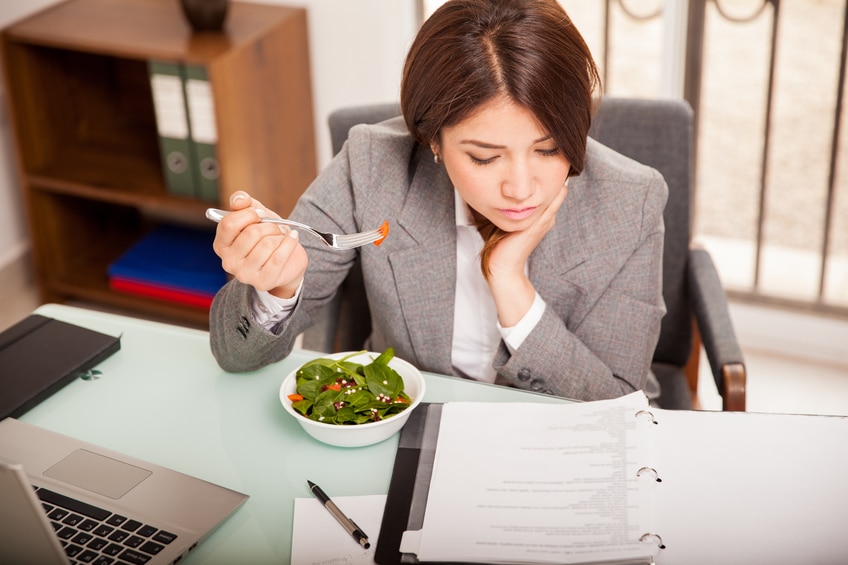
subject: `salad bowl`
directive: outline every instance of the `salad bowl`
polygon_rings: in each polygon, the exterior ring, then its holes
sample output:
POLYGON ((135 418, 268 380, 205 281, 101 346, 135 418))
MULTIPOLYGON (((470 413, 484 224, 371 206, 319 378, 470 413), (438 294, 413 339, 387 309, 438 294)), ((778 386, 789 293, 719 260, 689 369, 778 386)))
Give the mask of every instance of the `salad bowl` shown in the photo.
MULTIPOLYGON (((425 381, 420 371, 407 361, 394 357, 392 353, 388 365, 403 381, 402 394, 394 398, 379 396, 387 404, 395 403, 403 406, 393 407, 385 417, 377 417, 376 421, 335 423, 331 418, 324 420, 308 416, 303 413, 304 407, 303 395, 298 393, 298 372, 309 364, 304 365, 289 373, 282 382, 279 393, 280 401, 283 407, 301 426, 314 439, 330 445, 342 447, 358 447, 370 445, 386 440, 401 429, 414 409, 422 402, 425 392, 425 381)), ((380 353, 364 351, 329 354, 316 361, 327 365, 330 360, 365 366, 371 364, 381 357, 380 353)))

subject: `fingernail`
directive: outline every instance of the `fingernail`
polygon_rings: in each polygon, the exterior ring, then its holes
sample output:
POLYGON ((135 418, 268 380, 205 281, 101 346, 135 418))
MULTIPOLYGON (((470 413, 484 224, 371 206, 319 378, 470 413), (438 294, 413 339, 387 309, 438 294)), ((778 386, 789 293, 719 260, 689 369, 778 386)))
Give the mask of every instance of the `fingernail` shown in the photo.
POLYGON ((261 218, 264 218, 266 215, 266 213, 264 209, 260 208, 255 208, 254 210, 257 215, 261 218))
POLYGON ((298 231, 293 229, 291 229, 288 235, 293 239, 297 240, 299 237, 298 231))
POLYGON ((232 195, 230 199, 230 205, 234 205, 246 199, 246 195, 244 193, 238 192, 232 195))

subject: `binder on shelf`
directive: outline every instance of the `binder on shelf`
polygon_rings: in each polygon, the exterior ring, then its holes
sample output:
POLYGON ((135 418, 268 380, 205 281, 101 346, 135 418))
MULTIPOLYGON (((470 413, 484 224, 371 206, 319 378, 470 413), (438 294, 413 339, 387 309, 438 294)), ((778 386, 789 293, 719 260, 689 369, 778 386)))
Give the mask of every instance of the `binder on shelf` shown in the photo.
POLYGON ((211 85, 208 79, 206 68, 200 65, 184 65, 186 99, 190 126, 191 148, 193 156, 194 176, 196 183, 198 197, 209 202, 217 202, 220 172, 217 150, 217 126, 215 114, 215 105, 211 85))
POLYGON ((110 286, 113 290, 167 301, 200 308, 208 309, 215 294, 227 282, 227 276, 212 248, 215 230, 163 224, 143 237, 109 265, 107 272, 110 286))
POLYGON ((186 289, 163 284, 159 284, 128 278, 114 276, 109 279, 110 288, 116 291, 163 300, 207 310, 211 307, 214 297, 214 293, 186 289))
POLYGON ((194 197, 197 193, 191 146, 189 123, 186 104, 186 98, 181 64, 167 61, 149 60, 148 69, 155 114, 162 167, 167 190, 171 194, 184 197, 194 197))
POLYGON ((618 399, 572 404, 506 403, 421 404, 401 431, 375 557, 377 564, 445 562, 482 563, 650 563, 661 564, 838 563, 848 555, 844 524, 848 522, 848 461, 841 448, 848 443, 848 418, 836 416, 680 411, 651 408, 641 391, 618 399))

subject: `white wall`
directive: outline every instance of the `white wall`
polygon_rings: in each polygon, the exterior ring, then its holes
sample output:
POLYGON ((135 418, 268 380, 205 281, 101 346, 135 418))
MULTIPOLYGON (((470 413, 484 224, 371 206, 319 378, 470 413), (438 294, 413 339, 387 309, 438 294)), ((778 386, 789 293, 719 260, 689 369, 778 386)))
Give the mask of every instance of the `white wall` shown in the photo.
MULTIPOLYGON (((15 155, 11 137, 10 126, 5 97, 5 86, 0 80, 0 270, 21 257, 28 249, 27 226, 24 216, 22 200, 15 167, 15 155)), ((0 10, 0 26, 4 27, 13 22, 46 6, 53 4, 55 0, 3 0, 0 10)))
MULTIPOLYGON (((418 0, 304 0, 287 2, 279 0, 253 0, 258 2, 302 6, 307 8, 308 14, 316 136, 319 166, 323 167, 330 158, 330 141, 325 118, 338 107, 355 104, 393 101, 397 99, 403 58, 416 30, 418 0)), ((0 106, 0 270, 21 257, 29 248, 27 229, 17 176, 5 99, 0 106)), ((0 26, 5 26, 40 9, 54 4, 57 0, 1 0, 0 5, 0 26)), ((5 95, 0 86, 0 97, 5 95)))

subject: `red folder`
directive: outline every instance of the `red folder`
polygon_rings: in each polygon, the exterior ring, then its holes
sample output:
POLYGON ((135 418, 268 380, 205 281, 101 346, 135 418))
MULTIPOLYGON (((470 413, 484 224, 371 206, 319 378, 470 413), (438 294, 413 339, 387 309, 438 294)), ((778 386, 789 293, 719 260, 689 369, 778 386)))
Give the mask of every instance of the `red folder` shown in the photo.
POLYGON ((115 291, 155 298, 208 310, 211 306, 214 294, 201 293, 169 286, 144 282, 122 277, 111 277, 109 281, 110 287, 115 291))

